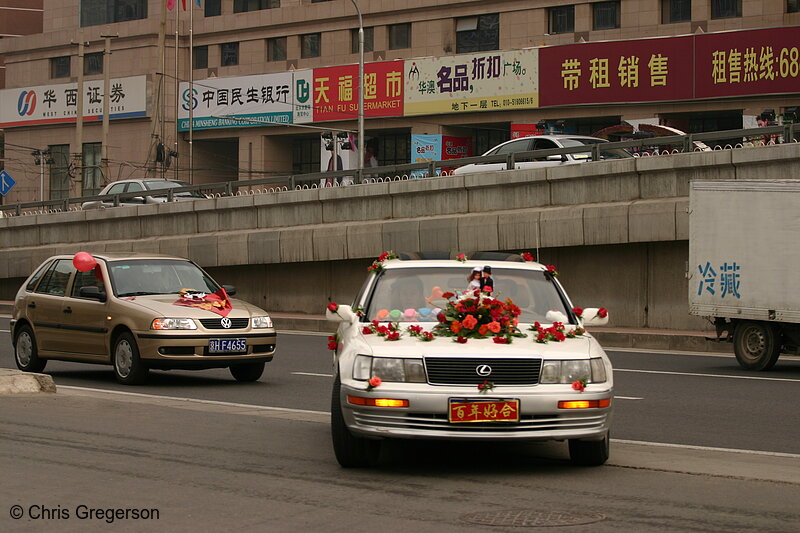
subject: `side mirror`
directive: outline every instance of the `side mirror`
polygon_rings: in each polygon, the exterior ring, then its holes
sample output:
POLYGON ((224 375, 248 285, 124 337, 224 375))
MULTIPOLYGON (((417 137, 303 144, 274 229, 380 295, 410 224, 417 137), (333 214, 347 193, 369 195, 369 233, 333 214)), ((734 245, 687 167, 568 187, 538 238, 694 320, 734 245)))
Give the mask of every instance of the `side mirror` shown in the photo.
POLYGON ((95 286, 80 287, 79 296, 82 298, 94 299, 101 302, 105 302, 107 298, 106 293, 99 288, 95 286))
POLYGON ((236 287, 232 285, 222 285, 226 292, 229 296, 233 296, 236 295, 236 287))
POLYGON ((145 204, 145 198, 142 196, 138 196, 131 198, 129 201, 132 203, 138 203, 145 204))
POLYGON ((355 323, 358 319, 358 317, 350 305, 339 305, 336 313, 326 309, 326 320, 333 322, 344 322, 355 323))
POLYGON ((607 325, 609 320, 608 311, 604 308, 586 308, 583 312, 583 323, 586 327, 607 325))
POLYGON ((545 158, 547 162, 548 161, 556 161, 560 162, 564 160, 564 157, 561 155, 550 155, 545 158))

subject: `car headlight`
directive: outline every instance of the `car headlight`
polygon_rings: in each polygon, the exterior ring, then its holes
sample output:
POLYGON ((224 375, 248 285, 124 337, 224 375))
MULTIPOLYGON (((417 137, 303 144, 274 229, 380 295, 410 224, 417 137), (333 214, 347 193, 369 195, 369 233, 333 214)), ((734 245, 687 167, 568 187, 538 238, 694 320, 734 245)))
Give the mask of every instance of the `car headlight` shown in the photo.
POLYGON ((427 382, 422 359, 378 357, 374 357, 363 355, 358 355, 354 361, 353 374, 353 379, 366 381, 374 376, 380 377, 382 381, 393 382, 427 382))
POLYGON ((540 378, 540 383, 572 383, 577 380, 586 379, 588 383, 602 383, 607 381, 605 367, 602 358, 591 358, 593 359, 569 360, 547 360, 543 361, 540 378))
POLYGON ((186 318, 156 318, 151 325, 151 329, 158 330, 193 330, 197 329, 196 323, 192 319, 186 318))
POLYGON ((254 316, 251 320, 251 324, 253 329, 273 328, 273 322, 269 316, 254 316))

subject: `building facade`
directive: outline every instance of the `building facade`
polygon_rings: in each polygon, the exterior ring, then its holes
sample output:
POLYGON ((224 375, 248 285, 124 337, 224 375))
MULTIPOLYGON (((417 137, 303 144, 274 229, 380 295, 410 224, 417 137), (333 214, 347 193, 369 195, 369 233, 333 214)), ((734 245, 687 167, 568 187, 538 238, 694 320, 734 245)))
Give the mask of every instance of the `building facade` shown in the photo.
POLYGON ((687 132, 717 131, 791 120, 800 101, 800 13, 797 0, 624 0, 591 2, 503 0, 408 0, 401 5, 384 0, 358 0, 364 26, 366 154, 353 154, 358 111, 358 20, 353 0, 45 0, 43 33, 0 42, 6 61, 6 89, 0 93, 0 124, 5 134, 6 167, 17 183, 5 203, 93 195, 107 182, 132 177, 169 177, 197 184, 304 173, 354 166, 362 156, 366 165, 387 165, 478 154, 513 136, 547 131, 599 135, 625 123, 636 132, 642 124, 665 126, 687 132), (104 137, 102 123, 105 82, 109 88, 109 132, 104 137), (36 165, 32 150, 50 150, 44 165, 36 165))

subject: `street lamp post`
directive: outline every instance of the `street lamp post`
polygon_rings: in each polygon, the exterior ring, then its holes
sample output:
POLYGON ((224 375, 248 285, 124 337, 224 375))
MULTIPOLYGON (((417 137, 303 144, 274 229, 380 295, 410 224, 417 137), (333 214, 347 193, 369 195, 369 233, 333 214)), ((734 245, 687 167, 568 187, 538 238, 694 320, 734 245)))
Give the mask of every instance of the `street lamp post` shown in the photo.
POLYGON ((364 143, 365 139, 364 124, 364 33, 362 15, 358 4, 355 0, 351 0, 357 12, 359 25, 358 37, 359 45, 359 74, 358 95, 359 99, 358 114, 358 176, 360 182, 363 178, 363 173, 365 152, 364 143))

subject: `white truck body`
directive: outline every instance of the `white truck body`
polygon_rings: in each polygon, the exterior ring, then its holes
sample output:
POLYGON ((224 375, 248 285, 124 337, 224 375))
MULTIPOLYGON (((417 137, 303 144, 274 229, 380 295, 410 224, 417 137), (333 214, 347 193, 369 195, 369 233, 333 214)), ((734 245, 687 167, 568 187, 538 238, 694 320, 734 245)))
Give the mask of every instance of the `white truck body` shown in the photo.
POLYGON ((727 340, 733 341, 737 358, 742 366, 752 369, 766 369, 772 366, 781 351, 793 351, 800 342, 800 226, 800 179, 790 180, 733 180, 693 181, 690 186, 689 209, 689 310, 691 314, 713 318, 720 338, 727 331, 727 340))

